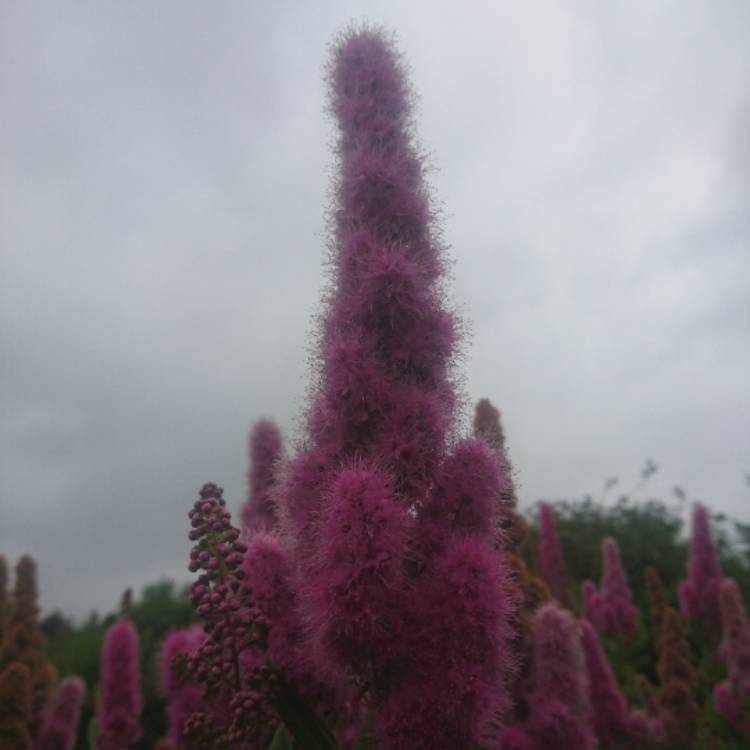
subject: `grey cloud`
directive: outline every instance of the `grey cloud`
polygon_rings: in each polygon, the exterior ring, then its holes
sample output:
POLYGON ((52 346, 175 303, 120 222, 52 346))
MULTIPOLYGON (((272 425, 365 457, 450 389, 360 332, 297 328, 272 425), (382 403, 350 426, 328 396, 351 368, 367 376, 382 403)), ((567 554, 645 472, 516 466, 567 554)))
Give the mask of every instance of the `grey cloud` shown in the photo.
POLYGON ((0 549, 9 556, 31 551, 40 561, 43 605, 77 613, 114 606, 122 589, 168 575, 185 578, 187 508, 203 480, 220 481, 236 508, 245 493, 245 435, 255 417, 274 416, 293 440, 308 381, 311 320, 324 284, 325 221, 332 162, 321 65, 330 39, 351 17, 367 17, 396 29, 420 94, 417 132, 431 155, 433 192, 445 209, 445 236, 455 260, 453 297, 472 324, 472 340, 465 359, 467 395, 491 397, 502 408, 524 503, 598 490, 605 475, 634 476, 647 455, 664 465, 652 484, 656 494, 680 482, 713 506, 748 520, 745 473, 750 442, 750 272, 746 128, 750 77, 748 5, 738 1, 710 7, 697 3, 630 6, 480 4, 453 8, 424 3, 224 3, 217 9, 198 2, 25 4, 3 9, 0 72, 4 116, 0 126, 0 415, 0 549))

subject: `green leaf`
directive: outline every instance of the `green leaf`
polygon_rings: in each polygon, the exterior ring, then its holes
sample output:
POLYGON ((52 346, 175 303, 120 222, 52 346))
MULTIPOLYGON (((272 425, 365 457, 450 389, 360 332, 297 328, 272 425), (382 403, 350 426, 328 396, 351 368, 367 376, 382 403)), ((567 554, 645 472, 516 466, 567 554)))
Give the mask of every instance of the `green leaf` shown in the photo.
POLYGON ((363 722, 356 739, 352 746, 352 750, 369 750, 375 747, 376 743, 375 738, 371 735, 372 716, 370 712, 368 714, 363 722))
POLYGON ((283 724, 277 730, 271 743, 268 748, 268 750, 292 750, 292 745, 290 737, 283 724))
POLYGON ((89 750, 96 750, 96 740, 98 729, 96 718, 92 717, 88 723, 87 734, 87 738, 89 750))
POLYGON ((336 742, 330 730, 309 708, 290 685, 283 684, 280 691, 277 706, 280 717, 294 741, 294 746, 306 750, 336 750, 336 742))

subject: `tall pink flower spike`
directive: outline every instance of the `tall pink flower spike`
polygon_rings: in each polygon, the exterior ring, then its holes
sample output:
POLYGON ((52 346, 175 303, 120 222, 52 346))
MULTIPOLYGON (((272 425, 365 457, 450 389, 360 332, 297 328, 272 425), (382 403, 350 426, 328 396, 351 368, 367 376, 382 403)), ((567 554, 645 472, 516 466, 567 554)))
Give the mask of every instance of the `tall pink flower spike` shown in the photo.
POLYGON ((750 704, 750 623, 744 609, 737 584, 732 579, 726 579, 722 585, 720 591, 720 607, 722 626, 722 645, 720 650, 729 665, 728 679, 716 685, 713 691, 714 702, 719 713, 745 736, 750 737, 750 714, 747 709, 750 704))
POLYGON ((34 750, 72 750, 75 744, 82 703, 85 696, 85 684, 79 677, 68 677, 63 680, 58 687, 44 720, 39 736, 34 744, 34 750))
POLYGON ((248 501, 241 510, 242 528, 246 538, 255 533, 270 531, 277 526, 277 517, 272 495, 276 472, 282 451, 282 438, 279 429, 271 420, 261 419, 254 425, 249 438, 250 458, 250 466, 249 481, 250 489, 248 501))
POLYGON ((603 572, 600 590, 598 592, 590 581, 585 581, 583 587, 584 609, 586 616, 603 635, 619 637, 630 640, 636 635, 638 626, 638 611, 632 602, 632 594, 621 562, 619 547, 615 540, 608 538, 602 542, 603 572))
POLYGON ((578 626, 571 614, 552 604, 546 604, 538 610, 534 622, 533 671, 533 690, 528 700, 529 714, 524 723, 504 728, 498 737, 498 747, 503 750, 592 750, 597 744, 589 723, 590 706, 588 676, 578 626))
MULTIPOLYGON (((431 741, 433 747, 469 747, 496 733, 510 703, 505 681, 514 664, 509 648, 514 600, 498 554, 492 550, 501 487, 497 458, 482 440, 463 440, 451 446, 448 435, 458 418, 451 370, 458 342, 458 324, 445 304, 441 277, 445 264, 423 178, 422 160, 413 141, 412 98, 400 59, 382 32, 366 28, 347 31, 334 47, 329 70, 331 110, 339 125, 337 202, 332 238, 332 277, 319 342, 320 369, 303 450, 286 466, 279 488, 281 527, 274 553, 278 594, 298 603, 305 616, 292 616, 281 649, 293 663, 312 658, 316 672, 342 692, 365 683, 380 747, 396 750, 431 741)), ((267 591, 269 607, 277 595, 267 591)))
POLYGON ((590 720, 599 740, 606 745, 617 746, 622 743, 637 742, 641 740, 661 738, 661 727, 658 721, 648 719, 638 712, 631 712, 625 698, 616 681, 611 667, 607 660, 595 630, 587 620, 582 620, 580 624, 589 680, 590 720))
POLYGON ((159 669, 160 687, 167 701, 168 739, 174 747, 183 747, 186 743, 185 730, 189 719, 193 713, 206 710, 201 687, 190 680, 187 675, 176 675, 174 661, 177 656, 191 657, 201 643, 204 634, 200 625, 185 629, 172 631, 165 639, 159 655, 159 669))
POLYGON ((539 572, 549 587, 552 594, 560 604, 572 610, 572 598, 570 590, 566 566, 560 541, 558 535, 554 511, 548 503, 541 503, 539 507, 539 537, 537 549, 539 572))
POLYGON ((723 578, 717 555, 710 531, 707 508, 697 503, 693 510, 692 533, 690 545, 690 556, 687 567, 689 576, 679 584, 679 596, 681 608, 684 615, 699 619, 708 627, 717 630, 720 624, 719 593, 723 578))
POLYGON ((100 672, 101 676, 99 709, 97 720, 96 750, 123 750, 134 746, 141 736, 141 727, 138 720, 141 707, 139 652, 138 647, 138 634, 132 622, 126 619, 121 619, 111 626, 106 634, 102 650, 100 672))

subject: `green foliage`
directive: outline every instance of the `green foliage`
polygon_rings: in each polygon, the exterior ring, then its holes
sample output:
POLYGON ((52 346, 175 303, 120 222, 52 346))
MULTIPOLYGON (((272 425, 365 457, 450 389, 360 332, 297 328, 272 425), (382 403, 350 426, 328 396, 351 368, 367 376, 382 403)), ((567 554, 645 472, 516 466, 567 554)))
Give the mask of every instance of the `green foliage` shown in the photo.
MULTIPOLYGON (((688 552, 687 529, 683 528, 683 503, 670 504, 657 500, 637 502, 623 495, 615 504, 596 501, 587 496, 580 500, 565 500, 552 503, 572 587, 579 600, 581 582, 586 579, 598 581, 601 575, 601 543, 603 538, 612 537, 619 543, 624 567, 641 613, 641 626, 637 637, 631 644, 624 644, 602 637, 603 646, 618 681, 632 707, 640 704, 635 678, 640 672, 655 684, 658 680, 655 669, 657 654, 654 635, 651 631, 643 575, 644 568, 651 564, 660 574, 668 604, 678 607, 677 586, 685 576, 688 552)), ((688 634, 699 679, 695 695, 703 709, 696 738, 689 750, 740 750, 747 747, 746 740, 716 712, 712 698, 713 686, 727 677, 727 666, 718 656, 719 633, 703 631, 698 622, 689 622, 688 634)), ((733 521, 720 514, 711 515, 712 530, 723 572, 739 584, 745 603, 750 599, 750 526, 733 521)), ((535 517, 523 552, 533 567, 537 534, 535 517)), ((688 750, 687 748, 658 745, 669 750, 688 750)))
POLYGON ((645 567, 651 565, 658 570, 667 590, 673 589, 684 576, 687 553, 687 542, 681 537, 682 521, 675 509, 655 499, 638 504, 624 498, 607 506, 588 497, 580 501, 564 501, 554 504, 559 534, 571 578, 578 583, 588 578, 598 582, 601 575, 601 542, 606 537, 613 537, 620 546, 623 565, 638 603, 644 604, 643 573, 645 567))
POLYGON ((87 728, 86 735, 86 739, 88 750, 96 750, 96 739, 98 730, 97 725, 96 719, 92 716, 88 723, 87 728))
POLYGON ((314 714, 290 685, 282 684, 276 706, 280 716, 295 741, 295 746, 307 750, 336 750, 336 742, 328 727, 314 714))
POLYGON ((292 750, 292 745, 291 740, 285 728, 282 724, 275 734, 273 739, 267 750, 292 750))
MULTIPOLYGON (((555 510, 558 531, 575 595, 580 599, 580 585, 585 578, 598 582, 601 575, 601 542, 606 537, 613 537, 619 544, 622 561, 637 604, 642 611, 648 611, 642 573, 649 564, 658 571, 663 583, 668 602, 673 606, 678 606, 677 585, 684 579, 688 554, 687 529, 683 528, 682 511, 680 504, 670 505, 656 498, 638 502, 624 496, 613 504, 606 504, 587 496, 580 500, 562 500, 551 503, 555 510)), ((711 515, 712 529, 724 574, 738 582, 744 598, 750 600, 750 527, 728 519, 722 514, 711 515)), ((532 531, 526 546, 527 557, 532 560, 536 539, 535 518, 531 518, 532 531)))
POLYGON ((374 750, 377 744, 372 734, 372 715, 371 713, 366 716, 360 729, 359 733, 352 746, 351 750, 374 750))

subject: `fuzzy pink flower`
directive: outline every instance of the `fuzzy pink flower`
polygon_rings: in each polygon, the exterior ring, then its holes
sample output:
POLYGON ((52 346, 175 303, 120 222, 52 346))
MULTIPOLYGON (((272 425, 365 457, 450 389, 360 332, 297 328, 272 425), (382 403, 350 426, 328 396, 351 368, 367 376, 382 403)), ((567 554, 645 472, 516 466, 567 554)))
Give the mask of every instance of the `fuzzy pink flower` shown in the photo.
POLYGON ((336 250, 333 260, 335 286, 329 298, 321 343, 322 378, 318 397, 310 413, 309 428, 315 445, 341 460, 372 456, 388 473, 393 490, 411 504, 419 501, 431 486, 442 452, 455 398, 447 373, 457 339, 453 317, 443 309, 438 277, 442 267, 441 251, 433 236, 427 194, 422 181, 422 166, 411 141, 410 94, 399 59, 379 32, 366 30, 345 33, 336 48, 330 66, 331 107, 340 127, 339 154, 341 169, 336 216, 336 250))
POLYGON ((418 686, 415 682, 408 683, 392 692, 380 709, 375 728, 379 746, 387 750, 408 750, 415 748, 426 750, 430 748, 467 747, 467 739, 461 728, 456 725, 452 711, 447 715, 442 711, 451 706, 437 705, 430 680, 424 678, 418 686))
POLYGON ((457 674, 448 669, 443 669, 421 674, 420 679, 407 682, 393 692, 382 707, 376 720, 375 728, 380 748, 384 750, 437 750, 475 747, 479 741, 481 733, 493 727, 482 727, 477 720, 489 718, 494 708, 492 704, 484 701, 492 696, 492 686, 480 670, 457 674))
POLYGON ((334 480, 342 470, 361 460, 385 473, 392 493, 406 507, 420 507, 433 486, 445 451, 446 434, 454 418, 455 395, 449 373, 457 339, 455 320, 444 307, 439 277, 443 267, 442 250, 435 238, 420 159, 412 142, 411 95, 399 57, 380 31, 364 29, 345 32, 334 49, 329 71, 331 109, 339 124, 338 156, 341 170, 337 194, 333 283, 322 322, 319 386, 308 416, 309 439, 307 449, 288 466, 282 492, 285 531, 302 547, 319 536, 316 526, 334 480))
MULTIPOLYGON (((504 431, 501 422, 501 416, 499 410, 493 406, 489 399, 483 398, 476 403, 473 424, 473 432, 475 437, 483 441, 494 451, 497 458, 501 481, 500 492, 500 521, 501 529, 511 532, 500 540, 504 547, 517 547, 520 543, 518 523, 519 516, 513 511, 517 504, 516 491, 512 475, 513 471, 506 447, 504 431)), ((522 531, 525 533, 525 523, 522 531)))
POLYGON ((542 577, 548 585, 552 594, 560 604, 568 608, 572 608, 572 603, 566 566, 560 541, 558 535, 554 511, 551 506, 546 503, 541 503, 539 507, 539 538, 537 550, 539 569, 542 577))
POLYGON ((582 621, 583 639, 584 648, 587 658, 589 678, 590 678, 589 693, 591 704, 591 722, 599 739, 606 743, 623 741, 629 737, 630 727, 628 707, 624 696, 616 683, 614 676, 603 652, 595 631, 587 621, 582 621))
POLYGON ((75 744, 76 736, 82 703, 85 695, 85 684, 79 677, 68 677, 61 682, 53 698, 52 703, 47 712, 39 735, 34 745, 34 750, 71 750, 75 744))
POLYGON ((381 668, 392 659, 394 647, 399 648, 406 580, 403 568, 411 520, 404 508, 396 503, 382 473, 363 466, 343 470, 333 485, 320 524, 319 572, 313 579, 310 596, 310 618, 314 637, 332 662, 340 664, 368 664, 381 668))
POLYGON ((281 509, 281 523, 284 535, 293 547, 294 555, 306 563, 315 551, 316 535, 316 524, 319 514, 319 505, 328 485, 330 469, 331 457, 326 450, 319 448, 309 448, 299 454, 286 466, 282 480, 281 497, 283 502, 281 509))
POLYGON ((598 605, 599 595, 596 586, 592 581, 587 579, 582 582, 582 606, 585 617, 592 622, 596 622, 598 618, 598 605))
POLYGON ((692 535, 690 545, 690 556, 687 567, 689 576, 679 584, 679 598, 683 615, 698 618, 708 627, 718 628, 720 622, 719 603, 719 591, 723 578, 715 548, 710 531, 708 514, 704 506, 696 504, 693 510, 692 535))
POLYGON ((334 48, 329 71, 331 109, 339 125, 337 185, 330 290, 326 298, 317 356, 319 365, 302 451, 288 463, 279 484, 280 534, 289 553, 289 582, 303 631, 304 650, 342 693, 347 683, 366 685, 382 747, 467 747, 494 731, 509 702, 504 680, 513 664, 507 644, 510 603, 500 556, 490 548, 502 486, 495 455, 482 442, 464 441, 450 448, 449 439, 458 417, 452 368, 458 345, 458 322, 446 307, 442 283, 443 253, 433 221, 419 153, 412 140, 411 96, 401 61, 381 32, 365 28, 346 31, 334 48))
POLYGON ((483 398, 478 401, 475 407, 475 413, 473 423, 473 427, 475 436, 484 440, 494 449, 499 452, 504 454, 505 450, 505 436, 500 417, 500 411, 493 405, 489 399, 483 398))
POLYGON ((516 605, 509 583, 495 553, 472 539, 460 539, 455 541, 436 562, 434 572, 425 583, 424 602, 425 621, 419 636, 425 647, 424 662, 440 663, 449 658, 454 662, 461 660, 471 664, 480 663, 493 672, 500 663, 512 661, 505 649, 513 634, 509 619, 516 605))
POLYGON ((499 488, 504 484, 496 454, 483 440, 469 439, 459 442, 443 463, 436 488, 431 494, 419 517, 432 526, 444 529, 447 533, 473 536, 489 544, 494 540, 495 526, 500 497, 499 488))
POLYGON ((589 699, 591 708, 590 721, 601 743, 615 745, 639 739, 651 738, 652 726, 639 715, 632 716, 624 696, 616 682, 613 671, 607 660, 595 630, 587 620, 581 620, 580 625, 582 642, 586 659, 589 682, 589 699))
POLYGON ((584 655, 580 641, 577 624, 567 612, 552 604, 546 604, 538 610, 534 620, 533 645, 533 678, 535 702, 541 704, 547 701, 557 701, 563 703, 569 710, 572 716, 581 719, 586 719, 589 710, 588 689, 588 680, 584 655))
POLYGON ((590 750, 596 747, 596 740, 587 724, 576 717, 571 713, 570 709, 563 701, 547 700, 543 703, 532 704, 532 714, 534 718, 532 729, 532 736, 536 738, 537 747, 546 749, 551 747, 557 750, 590 750))
POLYGON ((642 710, 637 709, 631 711, 629 715, 629 727, 631 736, 643 740, 651 739, 657 742, 665 742, 665 734, 663 725, 661 721, 658 717, 649 716, 642 710))
POLYGON ((308 681, 312 690, 317 683, 310 676, 311 659, 304 652, 303 636, 304 632, 299 605, 297 588, 294 583, 292 562, 289 553, 276 536, 258 534, 249 543, 242 568, 251 599, 268 627, 268 653, 287 679, 299 684, 308 681))
POLYGON ((96 750, 123 750, 134 745, 141 737, 141 728, 137 718, 141 709, 140 674, 138 644, 138 634, 133 623, 125 619, 121 619, 111 626, 106 634, 102 650, 100 672, 101 676, 99 712, 97 717, 98 731, 96 738, 96 750))
POLYGON ((743 720, 742 711, 742 705, 733 691, 731 685, 728 681, 724 681, 714 686, 713 691, 713 698, 715 706, 719 714, 728 722, 736 726, 740 726, 743 720))
POLYGON ((419 618, 408 640, 409 650, 403 670, 403 686, 387 702, 377 719, 378 737, 387 748, 409 747, 412 742, 419 747, 467 747, 496 736, 511 705, 504 682, 513 669, 514 657, 509 648, 513 632, 509 623, 515 603, 495 554, 475 540, 467 539, 453 544, 437 559, 434 571, 415 596, 420 607, 419 618))
POLYGON ((518 726, 508 726, 503 729, 499 736, 497 744, 498 750, 541 750, 531 735, 518 726))
POLYGON ((281 433, 278 428, 271 420, 263 419, 255 424, 250 435, 249 443, 251 468, 249 475, 250 491, 248 501, 243 507, 241 513, 243 531, 246 537, 254 533, 272 530, 277 524, 276 513, 272 498, 276 467, 281 455, 282 447, 281 433))
POLYGON ((174 660, 179 655, 192 656, 202 642, 204 635, 201 626, 194 626, 190 628, 173 630, 167 635, 160 650, 158 662, 160 686, 163 693, 168 696, 184 684, 183 680, 174 671, 174 660))
POLYGON ((735 581, 728 579, 723 582, 720 591, 720 608, 722 627, 722 650, 729 665, 729 679, 714 687, 714 700, 718 711, 730 722, 736 725, 740 730, 750 734, 750 716, 742 716, 742 707, 750 702, 750 625, 743 606, 738 587, 735 581))
POLYGON ((570 614, 549 603, 538 610, 534 619, 532 680, 534 688, 528 701, 529 716, 521 729, 531 736, 539 748, 555 748, 559 750, 586 750, 594 747, 595 740, 588 726, 589 705, 586 667, 577 625, 570 614))
POLYGON ((187 671, 187 662, 185 674, 179 676, 175 671, 175 659, 179 656, 192 657, 204 639, 204 632, 200 626, 194 626, 190 628, 172 631, 165 640, 160 651, 158 664, 161 689, 167 699, 168 739, 174 746, 181 747, 186 744, 187 738, 185 731, 188 721, 193 714, 207 710, 207 705, 203 698, 202 688, 190 680, 187 671))
POLYGON ((195 684, 187 684, 170 696, 167 705, 167 715, 168 733, 167 738, 176 748, 189 747, 189 742, 187 729, 190 720, 194 715, 204 713, 209 709, 203 695, 203 689, 195 684))
POLYGON ((584 610, 589 620, 605 635, 630 639, 636 635, 638 624, 638 610, 632 603, 632 594, 620 558, 619 546, 614 539, 608 538, 602 542, 603 572, 600 591, 596 591, 591 582, 585 581, 583 585, 584 610))

